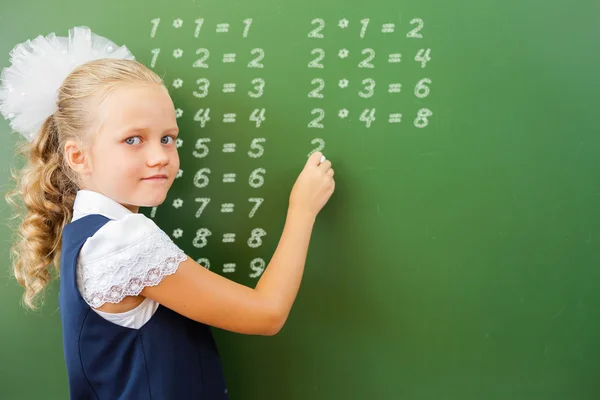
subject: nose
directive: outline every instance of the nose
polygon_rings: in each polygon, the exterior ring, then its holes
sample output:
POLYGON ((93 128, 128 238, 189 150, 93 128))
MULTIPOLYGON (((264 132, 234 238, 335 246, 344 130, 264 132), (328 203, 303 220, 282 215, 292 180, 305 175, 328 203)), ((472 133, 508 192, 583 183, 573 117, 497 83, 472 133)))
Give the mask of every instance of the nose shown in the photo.
POLYGON ((167 149, 160 143, 153 143, 147 147, 147 163, 149 167, 159 166, 163 166, 169 164, 169 154, 167 149))

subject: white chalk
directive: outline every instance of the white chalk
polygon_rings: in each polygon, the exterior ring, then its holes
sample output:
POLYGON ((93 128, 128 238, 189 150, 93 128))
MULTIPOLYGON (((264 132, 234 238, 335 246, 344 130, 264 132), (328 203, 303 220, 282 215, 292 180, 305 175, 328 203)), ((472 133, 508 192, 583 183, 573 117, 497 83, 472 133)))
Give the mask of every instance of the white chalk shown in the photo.
POLYGON ((323 154, 320 160, 320 163, 323 163, 326 159, 326 158, 323 154))

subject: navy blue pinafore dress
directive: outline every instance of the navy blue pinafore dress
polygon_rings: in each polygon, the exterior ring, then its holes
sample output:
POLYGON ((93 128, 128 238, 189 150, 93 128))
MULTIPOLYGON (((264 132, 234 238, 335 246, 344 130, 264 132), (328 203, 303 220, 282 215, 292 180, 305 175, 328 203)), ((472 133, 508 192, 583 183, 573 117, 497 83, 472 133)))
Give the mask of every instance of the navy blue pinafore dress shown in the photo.
POLYGON ((110 220, 102 215, 88 215, 65 226, 63 231, 62 244, 59 302, 62 323, 64 352, 68 376, 71 399, 82 400, 92 399, 99 400, 223 400, 228 399, 226 384, 218 351, 209 326, 196 322, 160 305, 150 320, 139 329, 123 327, 106 320, 93 311, 81 296, 76 284, 76 266, 79 253, 86 240, 110 220))

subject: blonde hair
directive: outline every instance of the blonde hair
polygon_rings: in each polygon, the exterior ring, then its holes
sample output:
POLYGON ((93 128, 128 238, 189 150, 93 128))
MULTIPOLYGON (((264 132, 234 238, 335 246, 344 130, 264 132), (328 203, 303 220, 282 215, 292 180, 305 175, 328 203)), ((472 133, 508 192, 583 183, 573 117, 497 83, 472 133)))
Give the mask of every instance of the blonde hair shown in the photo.
POLYGON ((16 187, 6 194, 6 200, 17 209, 16 217, 20 222, 11 253, 15 278, 24 289, 22 301, 26 308, 38 309, 38 296, 49 282, 58 276, 63 227, 71 221, 73 204, 79 186, 77 174, 65 163, 64 146, 67 140, 76 140, 83 144, 90 142, 89 132, 94 121, 94 107, 116 89, 126 84, 155 83, 164 86, 162 79, 155 73, 139 62, 131 60, 101 59, 79 66, 64 80, 58 94, 57 111, 46 119, 34 140, 21 146, 19 153, 25 156, 26 165, 18 172, 12 171, 12 176, 16 182, 16 187), (51 264, 55 266, 54 277, 51 273, 51 264))

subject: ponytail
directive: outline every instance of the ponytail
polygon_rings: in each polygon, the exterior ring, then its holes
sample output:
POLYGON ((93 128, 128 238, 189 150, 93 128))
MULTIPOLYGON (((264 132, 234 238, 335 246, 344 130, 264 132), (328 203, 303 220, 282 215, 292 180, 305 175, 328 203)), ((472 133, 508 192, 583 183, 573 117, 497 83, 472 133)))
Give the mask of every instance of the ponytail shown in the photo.
POLYGON ((26 157, 26 165, 17 173, 11 171, 17 186, 6 195, 6 201, 17 209, 16 218, 22 218, 11 252, 14 276, 20 285, 25 289, 22 300, 25 307, 36 310, 38 297, 50 280, 54 278, 51 266, 54 266, 54 272, 58 274, 59 268, 60 252, 63 228, 71 220, 73 203, 78 189, 69 173, 60 144, 55 117, 51 115, 45 121, 33 142, 25 144, 19 152, 26 157))
POLYGON ((14 277, 24 289, 23 300, 24 307, 37 309, 37 299, 51 279, 58 276, 63 227, 72 220, 72 210, 76 194, 82 184, 82 177, 67 165, 64 154, 64 146, 70 140, 77 141, 85 148, 89 148, 94 138, 95 127, 98 122, 92 108, 113 91, 126 84, 150 83, 164 85, 157 74, 138 61, 104 58, 79 65, 64 80, 59 90, 56 112, 45 120, 40 130, 31 143, 25 143, 20 152, 25 158, 25 167, 17 173, 12 173, 17 187, 6 195, 7 201, 15 207, 20 224, 16 229, 15 243, 11 249, 14 277))

